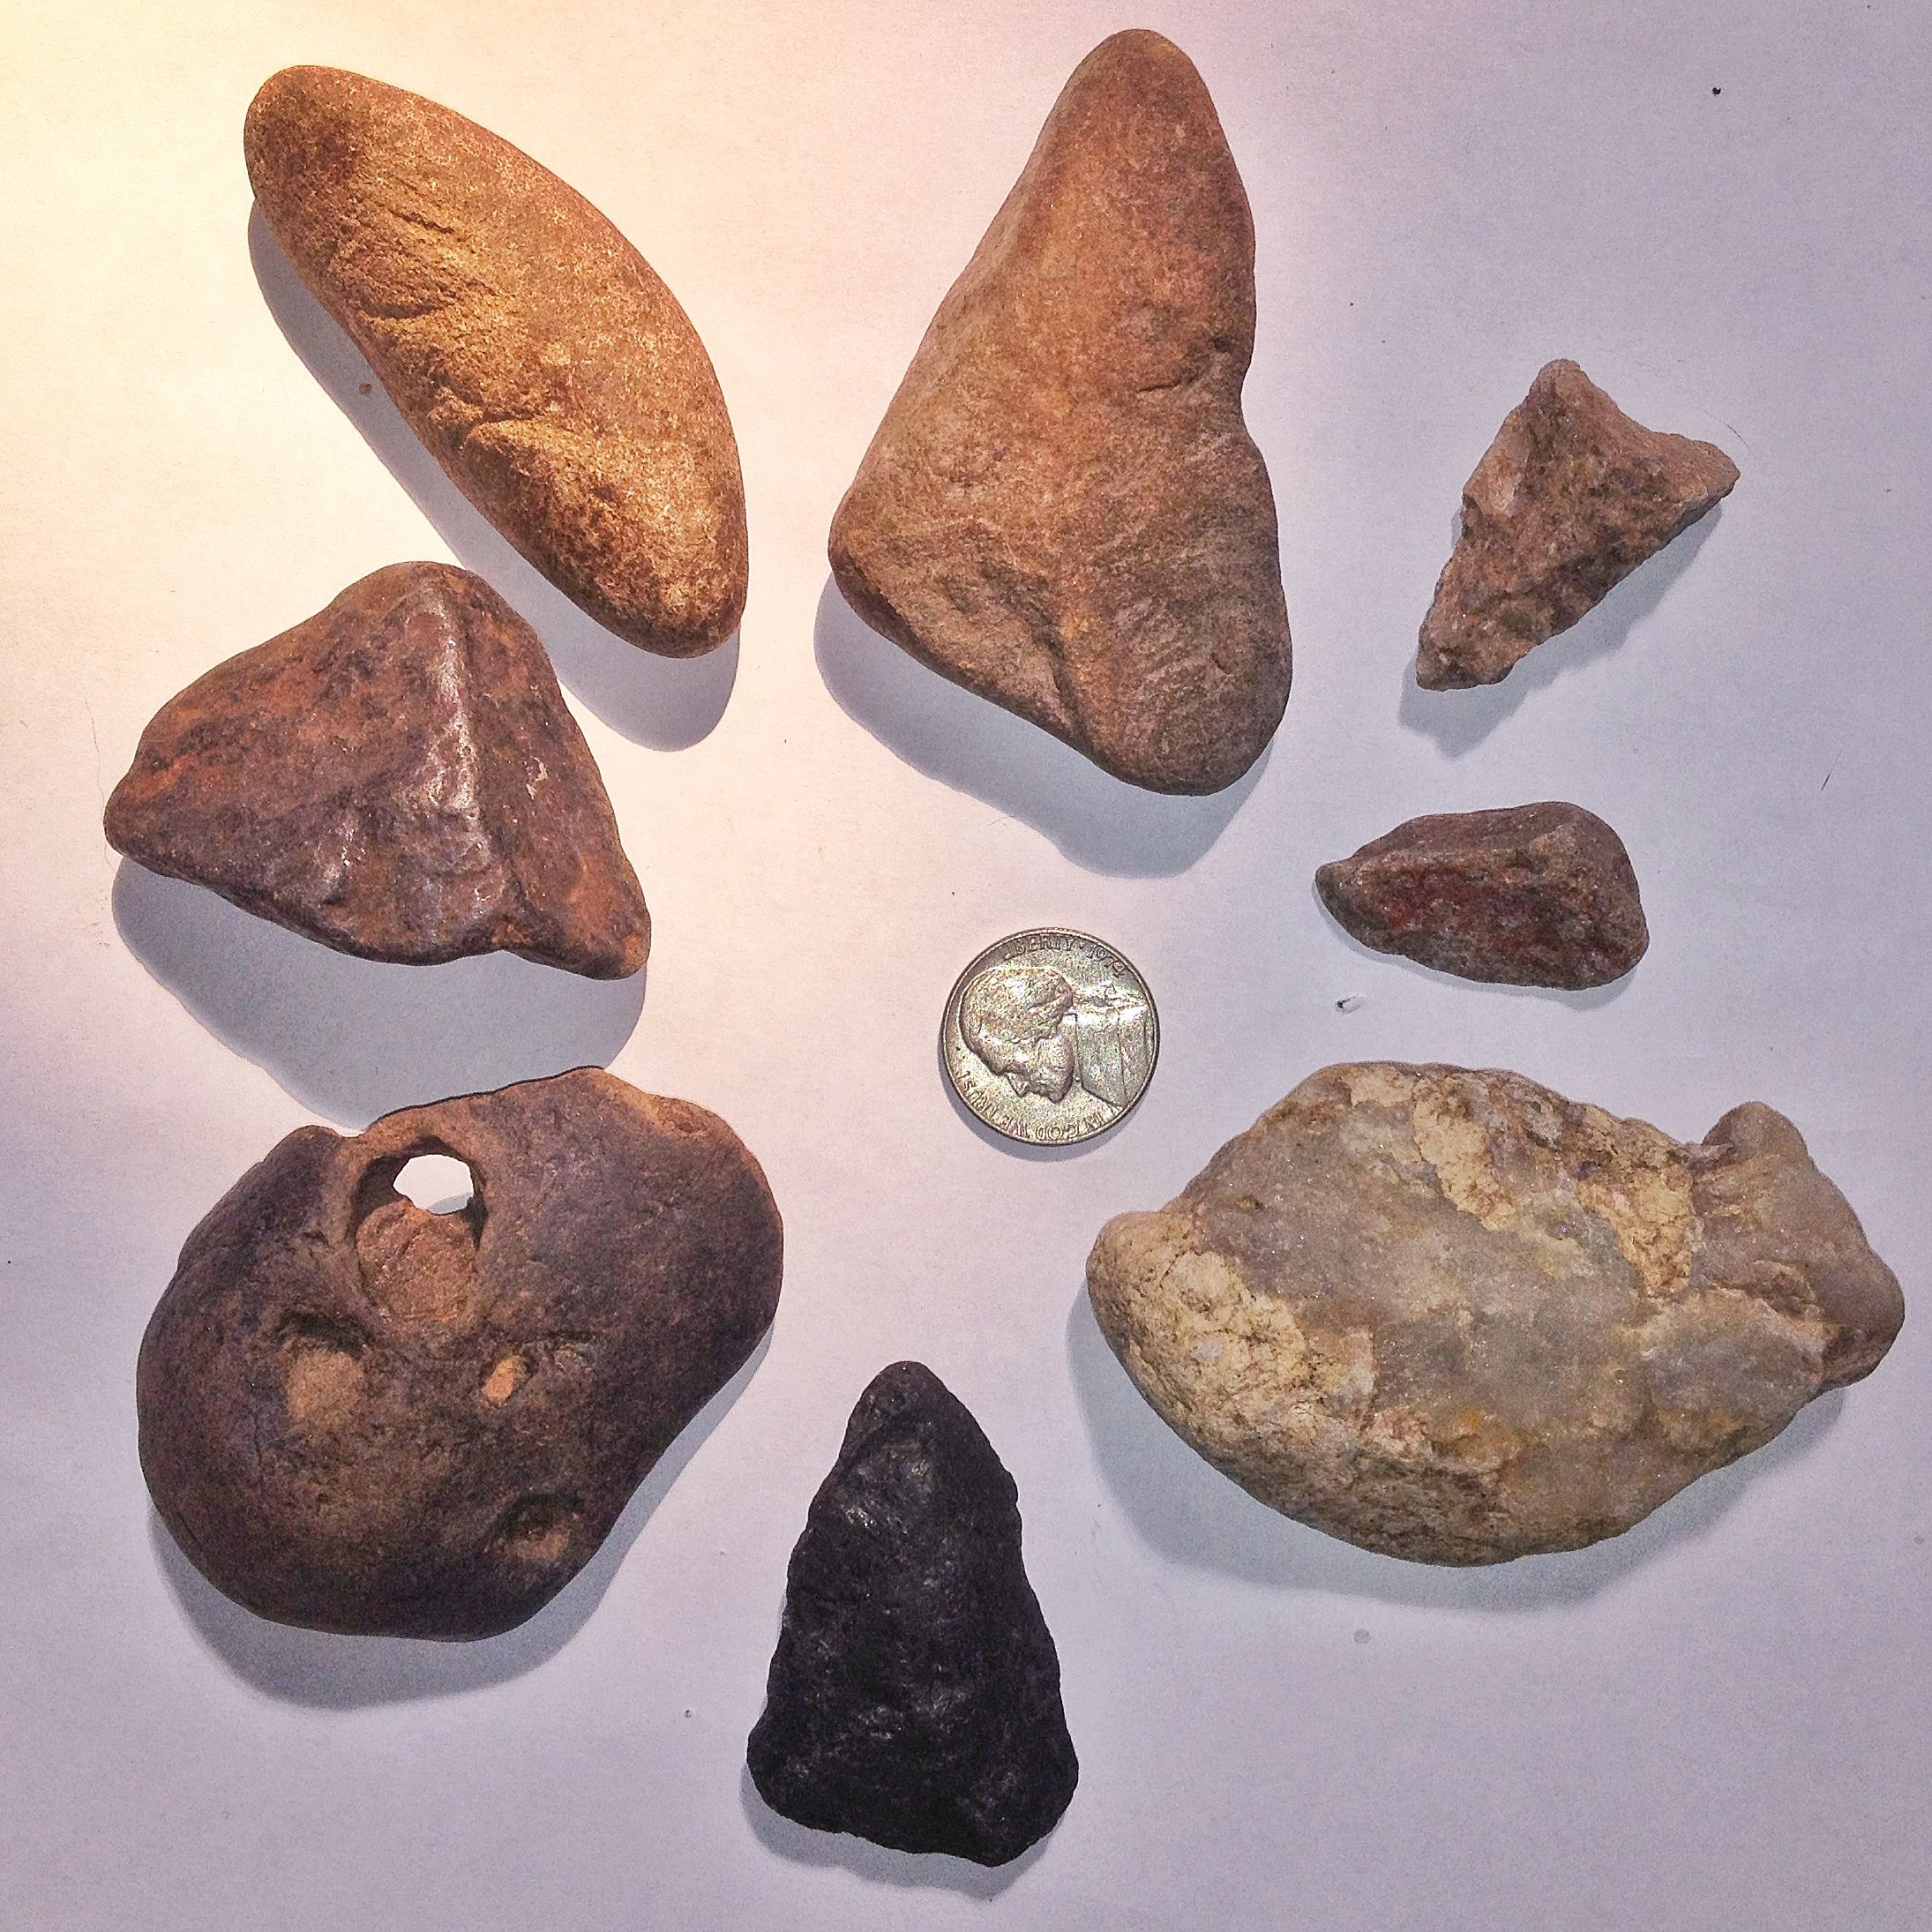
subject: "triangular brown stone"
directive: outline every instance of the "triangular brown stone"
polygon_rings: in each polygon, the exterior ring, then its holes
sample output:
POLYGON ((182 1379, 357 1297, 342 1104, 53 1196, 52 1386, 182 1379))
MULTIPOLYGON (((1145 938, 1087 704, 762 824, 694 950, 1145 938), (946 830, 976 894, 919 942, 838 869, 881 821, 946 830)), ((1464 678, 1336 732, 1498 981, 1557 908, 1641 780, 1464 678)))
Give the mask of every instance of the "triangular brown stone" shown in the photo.
POLYGON ((1524 401, 1511 411, 1464 489, 1461 534, 1420 631, 1415 678, 1427 689, 1463 688, 1497 682, 1533 648, 1576 623, 1620 580, 1708 512, 1739 480, 1736 467, 1716 446, 1645 428, 1624 414, 1572 361, 1558 360, 1542 368, 1524 401))
POLYGON ((243 138, 248 172, 262 216, 303 282, 354 340, 412 429, 470 501, 536 569, 601 624, 642 648, 680 658, 713 648, 735 631, 746 595, 746 524, 737 444, 714 370, 695 329, 663 280, 598 209, 512 144, 436 101, 348 71, 305 65, 273 74, 250 105, 243 138))
POLYGON ((1279 722, 1290 686, 1290 646, 1272 491, 1239 408, 1254 326, 1254 236, 1247 200, 1206 88, 1185 54, 1156 34, 1118 34, 1081 64, 1052 112, 1023 173, 933 320, 835 520, 829 553, 841 589, 865 620, 940 673, 1053 732, 1121 779, 1160 792, 1210 793, 1235 781, 1258 757, 1279 722))
POLYGON ((479 578, 455 566, 421 562, 388 566, 351 586, 314 618, 216 667, 164 706, 145 730, 132 767, 108 803, 109 842, 150 870, 197 881, 241 907, 347 953, 401 963, 433 963, 500 948, 599 978, 636 972, 649 952, 649 919, 595 766, 535 633, 479 578))

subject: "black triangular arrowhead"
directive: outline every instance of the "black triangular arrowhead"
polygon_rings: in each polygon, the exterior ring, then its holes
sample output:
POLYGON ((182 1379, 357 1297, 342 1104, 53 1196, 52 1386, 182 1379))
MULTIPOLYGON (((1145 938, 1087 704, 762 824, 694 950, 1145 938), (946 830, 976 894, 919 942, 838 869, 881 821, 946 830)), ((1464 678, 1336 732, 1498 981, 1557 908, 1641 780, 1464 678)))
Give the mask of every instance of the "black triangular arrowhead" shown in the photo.
POLYGON ((748 1740, 748 1768, 760 1793, 773 1808, 810 1828, 851 1832, 896 1850, 948 1853, 993 1867, 1014 1860, 1054 1826, 1072 1797, 1079 1770, 1061 1705, 1057 1652, 1023 1567, 1016 1487, 969 1411, 923 1365, 901 1361, 880 1374, 856 1404, 836 1464, 815 1496, 789 1569, 786 1601, 763 1713, 748 1740))

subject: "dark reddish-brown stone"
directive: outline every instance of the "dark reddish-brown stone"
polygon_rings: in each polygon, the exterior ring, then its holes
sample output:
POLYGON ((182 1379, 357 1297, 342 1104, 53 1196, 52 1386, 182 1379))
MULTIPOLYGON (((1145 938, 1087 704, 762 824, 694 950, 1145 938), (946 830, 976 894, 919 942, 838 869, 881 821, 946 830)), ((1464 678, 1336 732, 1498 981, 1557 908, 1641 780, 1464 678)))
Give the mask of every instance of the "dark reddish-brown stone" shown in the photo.
POLYGON ((1740 474, 1728 457, 1713 445, 1644 428, 1627 416, 1571 361, 1546 364, 1523 402, 1511 411, 1464 489, 1461 533, 1420 631, 1415 677, 1425 689, 1462 688, 1497 682, 1533 648, 1576 623, 1620 580, 1708 512, 1733 488, 1740 474))
POLYGON ((599 622, 639 647, 675 657, 708 651, 735 631, 746 595, 746 522, 737 445, 716 377, 698 334, 669 288, 618 230, 582 197, 506 141, 436 101, 348 71, 307 65, 273 74, 250 105, 243 138, 248 172, 262 216, 302 280, 356 342, 405 418, 459 488, 535 567, 599 622))
POLYGON ((642 1094, 599 1069, 580 1071, 388 1115, 353 1139, 318 1126, 297 1129, 243 1176, 191 1233, 141 1344, 137 1379, 140 1460, 158 1511, 184 1553, 213 1585, 263 1617, 341 1633, 471 1638, 504 1631, 537 1611, 584 1565, 664 1449, 748 1357, 775 1315, 781 1277, 781 1221, 758 1164, 724 1122, 694 1105, 642 1094), (467 1209, 441 1215, 416 1207, 393 1186, 405 1162, 424 1152, 453 1156, 469 1166, 475 1191, 467 1209))
POLYGON ((1478 981, 1576 989, 1603 985, 1632 970, 1648 946, 1648 934, 1635 872, 1621 839, 1607 823, 1571 804, 1547 802, 1512 808, 1416 818, 1316 872, 1317 890, 1333 917, 1365 946, 1478 981))
POLYGON ((476 575, 447 565, 390 565, 350 587, 314 618, 214 668, 165 706, 144 731, 134 762, 106 808, 109 842, 149 869, 204 884, 241 907, 348 953, 401 963, 431 963, 501 948, 595 977, 622 977, 645 964, 650 922, 597 769, 535 633, 476 575))
POLYGON ((849 1831, 902 1852, 943 1852, 994 1867, 1017 1857, 1057 1824, 1075 1791, 1079 1768, 1062 1710, 1057 1652, 1024 1569, 1015 1486, 970 1413, 924 1365, 902 1361, 880 1372, 855 1406, 835 1466, 816 1494, 790 1566, 783 1623, 769 1675, 767 1705, 748 1741, 748 1767, 759 1793, 777 1811, 812 1829, 849 1831))
POLYGON ((938 672, 1053 732, 1118 777, 1159 792, 1208 793, 1229 785, 1256 760, 1278 724, 1290 687, 1290 643, 1270 483, 1240 411, 1254 329, 1254 233, 1247 197, 1207 91, 1187 57, 1157 34, 1120 33, 1087 57, 1066 86, 1016 185, 936 315, 835 519, 829 552, 840 589, 867 622, 938 672))

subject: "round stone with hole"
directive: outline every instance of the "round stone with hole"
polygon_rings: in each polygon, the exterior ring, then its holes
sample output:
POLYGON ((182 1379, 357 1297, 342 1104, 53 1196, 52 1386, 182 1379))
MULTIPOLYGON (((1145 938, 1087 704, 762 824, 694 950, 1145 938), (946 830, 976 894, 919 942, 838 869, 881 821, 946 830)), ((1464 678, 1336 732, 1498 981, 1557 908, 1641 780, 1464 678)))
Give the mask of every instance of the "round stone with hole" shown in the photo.
POLYGON ((236 1184, 192 1233, 144 1336, 137 1374, 140 1458, 157 1510, 188 1561, 217 1589, 265 1617, 328 1631, 468 1639, 498 1633, 532 1615, 585 1564, 665 1448, 750 1355, 774 1318, 781 1280, 782 1224, 759 1164, 724 1122, 699 1106, 641 1093, 599 1069, 584 1070, 388 1115, 354 1138, 316 1126, 294 1132, 236 1184), (445 1176, 416 1185, 423 1157, 444 1157, 445 1176))

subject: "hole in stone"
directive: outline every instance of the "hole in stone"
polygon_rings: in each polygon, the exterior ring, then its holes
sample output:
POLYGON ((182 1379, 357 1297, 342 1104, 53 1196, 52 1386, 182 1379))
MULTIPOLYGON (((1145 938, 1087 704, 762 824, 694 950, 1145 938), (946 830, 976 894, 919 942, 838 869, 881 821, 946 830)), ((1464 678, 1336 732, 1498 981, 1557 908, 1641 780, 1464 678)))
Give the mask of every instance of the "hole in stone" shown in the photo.
POLYGON ((470 1205, 475 1191, 474 1177, 468 1166, 461 1160, 445 1154, 422 1154, 406 1161, 392 1183, 396 1192, 427 1211, 441 1214, 461 1213, 470 1205))
POLYGON ((400 1153, 372 1161, 361 1179, 356 1200, 355 1247, 365 1285, 375 1299, 401 1319, 449 1321, 461 1319, 477 1291, 477 1248, 483 1235, 485 1208, 483 1182, 470 1167, 442 1144, 432 1140, 410 1155, 400 1153))
POLYGON ((291 1310, 283 1316, 276 1330, 277 1339, 285 1344, 299 1349, 327 1351, 353 1358, 361 1356, 367 1344, 367 1337, 354 1323, 308 1310, 291 1310))

